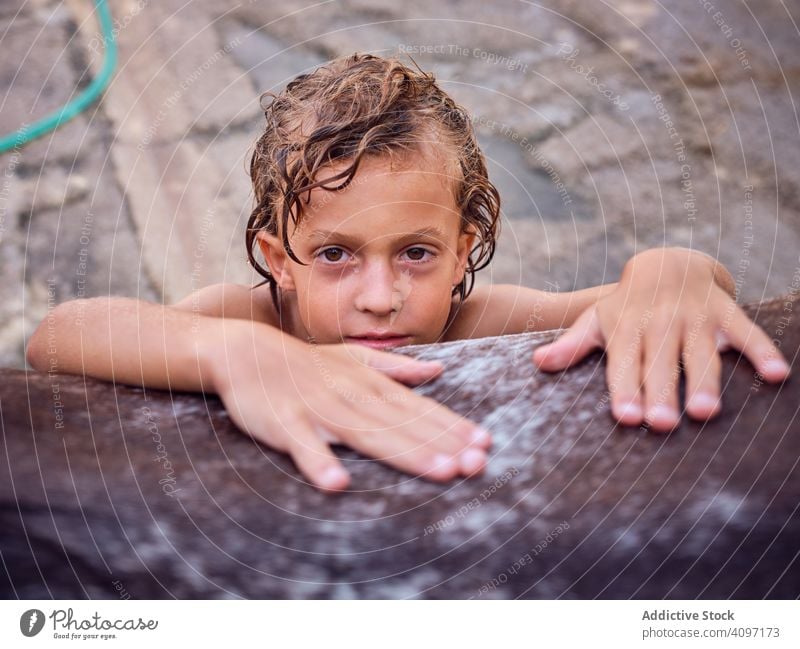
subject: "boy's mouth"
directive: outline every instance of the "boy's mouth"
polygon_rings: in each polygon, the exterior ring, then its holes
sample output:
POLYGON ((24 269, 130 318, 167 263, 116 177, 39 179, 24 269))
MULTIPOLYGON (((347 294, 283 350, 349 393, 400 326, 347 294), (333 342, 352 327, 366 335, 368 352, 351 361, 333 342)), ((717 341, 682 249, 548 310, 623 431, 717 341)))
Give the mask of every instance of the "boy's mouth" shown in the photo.
POLYGON ((385 349, 409 344, 412 337, 393 333, 372 332, 359 336, 349 336, 345 338, 346 341, 364 345, 376 349, 385 349))

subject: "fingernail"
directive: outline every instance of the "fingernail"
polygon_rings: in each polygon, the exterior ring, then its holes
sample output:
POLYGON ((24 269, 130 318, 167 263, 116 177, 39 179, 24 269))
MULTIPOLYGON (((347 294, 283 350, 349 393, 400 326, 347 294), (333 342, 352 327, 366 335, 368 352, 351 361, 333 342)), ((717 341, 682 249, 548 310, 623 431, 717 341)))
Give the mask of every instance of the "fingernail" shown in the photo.
POLYGON ((790 368, 787 363, 779 359, 769 359, 763 363, 763 368, 766 372, 780 374, 788 374, 790 368))
POLYGON ((486 465, 486 454, 482 451, 472 448, 468 448, 460 455, 460 464, 462 471, 468 475, 470 475, 479 471, 486 465))
POLYGON ((491 444, 491 435, 488 430, 481 427, 477 427, 473 429, 471 437, 472 443, 480 445, 487 445, 491 444))
POLYGON ((343 468, 336 466, 330 466, 319 476, 319 485, 324 488, 329 489, 340 489, 349 477, 349 475, 343 468))
POLYGON ((662 421, 675 422, 678 416, 676 411, 672 408, 666 405, 661 404, 653 407, 648 413, 647 420, 651 422, 662 421))
POLYGON ((441 472, 449 474, 457 467, 456 460, 454 457, 446 454, 436 454, 433 459, 433 465, 432 472, 437 473, 441 472))
POLYGON ((712 412, 717 409, 719 403, 719 399, 708 393, 704 392, 695 394, 691 397, 689 405, 693 408, 695 408, 712 412))
POLYGON ((640 419, 642 416, 642 410, 640 405, 634 401, 622 402, 617 407, 618 419, 629 418, 634 419, 632 418, 640 419))
POLYGON ((535 364, 538 366, 546 362, 553 362, 554 358, 549 348, 543 350, 541 347, 535 350, 532 357, 535 364))
POLYGON ((420 361, 421 365, 427 369, 430 368, 430 369, 442 367, 442 363, 439 361, 420 361))

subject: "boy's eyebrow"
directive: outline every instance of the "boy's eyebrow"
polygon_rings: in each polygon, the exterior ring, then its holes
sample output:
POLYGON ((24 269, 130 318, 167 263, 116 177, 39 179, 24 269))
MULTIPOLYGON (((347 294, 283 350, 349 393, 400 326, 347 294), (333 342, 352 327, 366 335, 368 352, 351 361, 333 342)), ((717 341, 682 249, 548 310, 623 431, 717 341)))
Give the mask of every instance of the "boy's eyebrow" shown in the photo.
MULTIPOLYGON (((356 235, 351 235, 334 231, 315 229, 309 233, 309 239, 326 241, 330 238, 335 238, 349 243, 360 244, 362 240, 356 235)), ((429 226, 418 230, 400 235, 397 239, 401 241, 404 240, 425 237, 436 239, 443 242, 446 241, 446 235, 440 228, 433 226, 429 226)))

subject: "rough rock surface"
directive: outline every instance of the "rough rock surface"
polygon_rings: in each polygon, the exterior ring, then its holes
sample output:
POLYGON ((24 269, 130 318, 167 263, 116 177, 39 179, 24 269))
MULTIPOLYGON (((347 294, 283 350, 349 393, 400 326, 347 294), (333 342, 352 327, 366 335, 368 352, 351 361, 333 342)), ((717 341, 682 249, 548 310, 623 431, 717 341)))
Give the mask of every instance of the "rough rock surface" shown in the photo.
MULTIPOLYGON (((554 337, 553 331, 406 348, 411 355, 444 360, 446 373, 420 390, 492 429, 496 439, 484 477, 440 485, 413 478, 343 449, 341 453, 353 475, 353 491, 328 496, 303 483, 288 458, 258 445, 235 429, 216 397, 143 390, 65 375, 0 370, 0 422, 4 437, 0 461, 0 596, 29 598, 115 598, 121 591, 134 598, 791 598, 800 597, 800 466, 797 376, 776 387, 762 382, 746 360, 729 351, 723 358, 723 414, 706 424, 686 420, 670 435, 616 426, 608 411, 602 354, 596 353, 565 374, 536 372, 528 356, 535 346, 554 337)), ((796 293, 747 309, 794 364, 800 345, 796 293)))

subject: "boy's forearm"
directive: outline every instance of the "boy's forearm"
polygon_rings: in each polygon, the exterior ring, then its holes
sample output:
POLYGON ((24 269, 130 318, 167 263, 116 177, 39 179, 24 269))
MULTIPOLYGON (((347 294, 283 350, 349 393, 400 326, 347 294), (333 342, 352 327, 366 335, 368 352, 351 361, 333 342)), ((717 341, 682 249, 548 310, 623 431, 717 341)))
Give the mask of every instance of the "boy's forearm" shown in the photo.
POLYGON ((552 321, 547 328, 552 329, 570 327, 585 310, 617 288, 619 283, 615 282, 570 292, 556 294, 556 299, 553 304, 552 312, 548 314, 548 319, 552 321))
POLYGON ((551 292, 510 284, 502 284, 479 287, 468 299, 447 331, 444 340, 504 335, 565 328, 571 326, 580 314, 598 300, 616 288, 617 284, 613 283, 570 292, 551 292))
POLYGON ((210 340, 225 335, 224 327, 242 326, 242 322, 201 316, 169 307, 128 298, 104 297, 67 302, 53 309, 39 326, 28 342, 27 360, 36 369, 42 371, 85 375, 126 384, 181 391, 214 391, 213 370, 208 353, 210 340))

